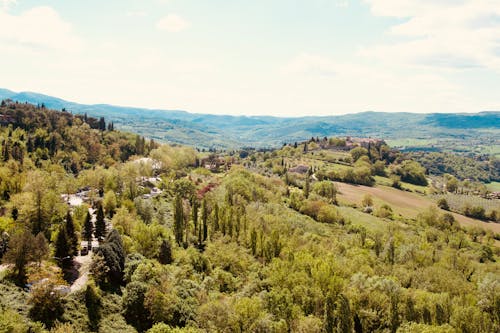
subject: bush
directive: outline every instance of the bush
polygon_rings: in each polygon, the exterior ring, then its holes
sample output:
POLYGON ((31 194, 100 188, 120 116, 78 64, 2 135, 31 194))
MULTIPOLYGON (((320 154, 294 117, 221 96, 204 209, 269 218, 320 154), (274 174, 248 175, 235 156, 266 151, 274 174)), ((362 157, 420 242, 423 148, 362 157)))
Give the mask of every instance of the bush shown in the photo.
POLYGON ((392 170, 393 174, 400 176, 402 181, 407 182, 412 184, 425 186, 428 185, 427 180, 425 176, 425 169, 418 162, 410 160, 404 160, 401 164, 397 166, 392 170))
POLYGON ((475 206, 471 207, 467 206, 464 209, 464 215, 468 216, 469 217, 478 219, 482 220, 486 220, 486 217, 485 210, 483 207, 479 206, 475 206))
POLYGON ((124 293, 122 298, 123 314, 128 323, 135 327, 140 331, 144 331, 151 327, 151 323, 149 319, 149 313, 145 310, 145 306, 144 302, 146 293, 149 287, 144 283, 140 282, 132 282, 127 285, 124 293))
POLYGON ((42 322, 48 327, 52 327, 56 320, 60 319, 64 312, 64 305, 61 293, 52 282, 41 282, 32 288, 31 295, 29 301, 31 305, 29 312, 30 317, 34 320, 42 322))
POLYGON ((440 198, 437 202, 437 206, 440 208, 444 210, 449 210, 450 208, 446 199, 444 198, 440 198))
POLYGON ((328 223, 339 223, 344 224, 344 220, 336 208, 330 205, 324 205, 324 206, 320 208, 317 218, 319 222, 328 223))
POLYGON ((313 192, 323 197, 327 198, 330 202, 335 203, 336 199, 337 189, 334 183, 330 181, 318 181, 320 182, 316 182, 313 186, 313 192))
POLYGON ((387 218, 392 219, 393 215, 393 213, 392 209, 389 205, 385 204, 381 206, 375 213, 376 216, 382 218, 387 218))
POLYGON ((318 200, 306 200, 303 204, 300 209, 300 212, 305 215, 309 216, 317 220, 321 208, 327 204, 322 201, 318 200))

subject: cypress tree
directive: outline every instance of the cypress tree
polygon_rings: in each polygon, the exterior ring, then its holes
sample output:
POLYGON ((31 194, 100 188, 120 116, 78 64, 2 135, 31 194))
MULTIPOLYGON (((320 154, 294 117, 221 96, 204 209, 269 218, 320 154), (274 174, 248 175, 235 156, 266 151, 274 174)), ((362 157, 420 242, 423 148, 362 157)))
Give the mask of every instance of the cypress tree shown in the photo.
POLYGON ((181 196, 177 194, 175 198, 174 205, 174 229, 175 239, 178 245, 181 246, 183 242, 184 222, 184 214, 181 196))
POLYGON ((337 332, 352 332, 353 328, 352 321, 351 312, 348 299, 343 295, 341 294, 337 302, 338 307, 337 312, 337 332))
POLYGON ((198 202, 196 198, 196 197, 193 196, 192 200, 192 219, 194 226, 194 235, 197 236, 198 232, 198 202))
POLYGON ((100 205, 99 203, 96 215, 95 234, 96 238, 100 241, 105 237, 106 231, 105 218, 104 211, 101 203, 100 205))
POLYGON ((160 250, 158 259, 161 264, 170 264, 173 262, 171 245, 169 240, 164 239, 160 247, 160 250))
POLYGON ((226 225, 227 233, 232 239, 233 233, 233 216, 232 212, 233 210, 230 206, 227 211, 226 220, 226 225))
POLYGON ((78 237, 75 231, 75 229, 72 217, 70 212, 69 209, 66 215, 66 223, 65 228, 67 235, 67 239, 70 249, 70 251, 72 255, 76 255, 77 254, 78 246, 78 237))
POLYGON ((71 248, 65 227, 60 227, 55 244, 55 256, 58 261, 58 265, 61 267, 67 267, 67 263, 69 262, 72 257, 71 248))
POLYGON ((84 225, 83 234, 83 239, 87 241, 88 243, 88 249, 90 252, 91 248, 92 236, 94 231, 94 227, 92 222, 90 213, 88 211, 87 213, 84 225))
POLYGON ((309 175, 307 175, 305 181, 304 194, 305 198, 308 198, 310 191, 310 184, 309 175))
POLYGON ((205 241, 207 239, 208 235, 208 224, 207 226, 208 218, 208 212, 207 205, 205 197, 202 202, 202 213, 203 231, 203 241, 205 241))
POLYGON ((256 228, 252 228, 250 236, 250 243, 252 254, 253 255, 255 256, 257 252, 257 233, 255 229, 256 228))
POLYGON ((214 232, 217 232, 219 229, 219 208, 217 203, 215 203, 214 210, 213 215, 214 213, 213 220, 213 226, 214 232))

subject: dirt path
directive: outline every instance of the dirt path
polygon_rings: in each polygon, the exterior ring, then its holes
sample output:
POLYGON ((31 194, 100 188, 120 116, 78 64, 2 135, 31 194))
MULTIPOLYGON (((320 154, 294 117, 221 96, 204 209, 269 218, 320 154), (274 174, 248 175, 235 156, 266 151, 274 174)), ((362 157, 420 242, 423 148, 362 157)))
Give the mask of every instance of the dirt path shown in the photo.
POLYGON ((71 292, 74 292, 79 290, 84 287, 88 280, 88 278, 92 257, 91 253, 87 254, 89 255, 83 256, 78 256, 74 259, 76 263, 80 266, 78 270, 79 274, 79 276, 73 283, 70 288, 71 292))
MULTIPOLYGON (((411 192, 401 191, 390 187, 384 186, 366 187, 368 186, 346 184, 337 182, 336 185, 339 190, 338 198, 341 203, 350 204, 355 204, 360 205, 364 195, 369 194, 373 196, 375 206, 385 203, 389 204, 395 213, 400 214, 406 217, 415 218, 424 209, 436 204, 430 198, 411 192)), ((476 226, 492 231, 496 233, 500 233, 500 223, 490 223, 477 220, 456 213, 452 213, 459 224, 466 227, 476 226)), ((446 212, 442 210, 440 212, 446 212)))

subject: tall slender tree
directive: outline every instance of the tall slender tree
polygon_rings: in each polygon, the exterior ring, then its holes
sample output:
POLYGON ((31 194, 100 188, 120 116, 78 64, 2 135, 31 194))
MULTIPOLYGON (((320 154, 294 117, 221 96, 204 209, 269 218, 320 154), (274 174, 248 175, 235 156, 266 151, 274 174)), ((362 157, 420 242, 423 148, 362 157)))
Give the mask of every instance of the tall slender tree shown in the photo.
POLYGON ((181 246, 183 242, 184 226, 184 212, 182 200, 181 195, 177 194, 174 201, 174 231, 175 239, 178 245, 181 246))
POLYGON ((68 267, 70 262, 73 257, 73 255, 70 242, 69 242, 66 228, 64 226, 60 228, 56 238, 55 247, 55 258, 58 262, 58 265, 63 268, 68 267))
POLYGON ((72 216, 70 211, 68 210, 67 214, 66 215, 65 228, 67 235, 67 240, 69 245, 70 251, 72 255, 76 255, 78 250, 78 237, 76 233, 74 224, 72 216))
POLYGON ((203 233, 203 241, 207 241, 206 240, 208 236, 208 210, 207 205, 206 198, 203 198, 202 205, 202 215, 203 233))
POLYGON ((96 238, 100 241, 106 236, 106 229, 104 211, 102 205, 103 204, 98 204, 97 212, 96 215, 95 234, 96 238))
POLYGON ((92 240, 92 236, 94 231, 94 227, 92 221, 91 215, 90 212, 87 212, 87 213, 84 225, 83 234, 83 239, 87 241, 88 243, 88 249, 91 250, 92 240))
POLYGON ((213 231, 216 232, 219 230, 219 208, 217 203, 215 203, 213 213, 213 231))
POLYGON ((166 239, 164 239, 161 244, 158 259, 161 264, 170 264, 173 262, 172 253, 172 249, 170 241, 166 239))
POLYGON ((193 233, 195 237, 199 234, 198 231, 199 226, 198 221, 198 208, 199 210, 198 204, 199 206, 197 198, 194 195, 191 200, 191 216, 194 226, 194 228, 193 233))

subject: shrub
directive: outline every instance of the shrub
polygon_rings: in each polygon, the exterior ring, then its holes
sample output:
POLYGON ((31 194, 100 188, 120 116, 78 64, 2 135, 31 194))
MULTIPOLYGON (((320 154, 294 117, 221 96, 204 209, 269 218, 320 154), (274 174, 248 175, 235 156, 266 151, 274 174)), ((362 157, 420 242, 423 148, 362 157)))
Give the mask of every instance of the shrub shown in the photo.
POLYGON ((393 215, 393 213, 392 209, 389 205, 385 204, 384 204, 376 211, 375 215, 378 217, 383 218, 388 218, 392 219, 393 215))
POLYGON ((339 223, 343 224, 344 220, 336 208, 330 205, 325 205, 319 209, 318 217, 317 217, 319 222, 328 223, 339 223))
POLYGON ((440 198, 437 202, 437 206, 440 208, 444 210, 449 210, 450 208, 446 199, 444 198, 440 198))

